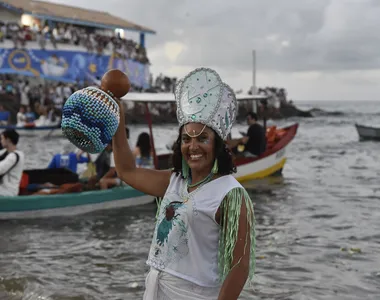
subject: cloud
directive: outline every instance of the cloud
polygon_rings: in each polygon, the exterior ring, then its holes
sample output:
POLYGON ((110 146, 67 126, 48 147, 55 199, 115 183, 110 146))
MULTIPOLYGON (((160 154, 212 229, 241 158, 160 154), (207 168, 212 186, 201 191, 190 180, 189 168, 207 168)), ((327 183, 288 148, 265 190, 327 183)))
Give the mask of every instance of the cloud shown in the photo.
MULTIPOLYGON (((337 91, 338 87, 351 91, 352 87, 347 85, 347 74, 355 74, 364 88, 366 97, 377 97, 378 93, 375 86, 370 87, 366 84, 377 80, 377 71, 380 67, 380 41, 377 31, 380 26, 380 0, 242 0, 238 1, 222 0, 141 0, 137 1, 127 0, 94 1, 86 0, 53 0, 57 2, 106 11, 136 23, 150 27, 157 31, 157 36, 146 36, 147 47, 152 63, 152 72, 169 72, 171 76, 183 76, 186 71, 198 66, 207 66, 216 68, 234 88, 248 88, 251 82, 252 49, 257 50, 258 81, 260 85, 271 85, 275 83, 285 87, 299 98, 326 97, 328 90, 334 99, 342 93, 337 91), (322 92, 320 88, 309 88, 313 85, 324 84, 326 92, 322 92), (317 94, 309 95, 307 90, 296 86, 306 86, 317 94)), ((360 85, 357 90, 362 91, 360 85)))
POLYGON ((182 43, 178 42, 166 42, 164 46, 166 57, 173 63, 175 63, 181 54, 182 53, 186 50, 186 45, 182 43))

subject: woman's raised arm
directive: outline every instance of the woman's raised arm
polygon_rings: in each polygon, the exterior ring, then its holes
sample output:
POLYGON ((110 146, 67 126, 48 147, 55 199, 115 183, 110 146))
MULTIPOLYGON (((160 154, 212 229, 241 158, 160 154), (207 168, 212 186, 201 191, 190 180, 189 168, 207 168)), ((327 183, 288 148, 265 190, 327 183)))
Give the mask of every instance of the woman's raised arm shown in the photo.
POLYGON ((125 118, 124 109, 122 104, 118 99, 118 103, 120 108, 120 122, 117 131, 113 138, 113 153, 115 161, 116 169, 119 178, 132 187, 144 193, 157 197, 163 197, 170 182, 171 170, 155 170, 143 168, 137 168, 135 162, 135 158, 131 150, 126 136, 125 125, 125 118))

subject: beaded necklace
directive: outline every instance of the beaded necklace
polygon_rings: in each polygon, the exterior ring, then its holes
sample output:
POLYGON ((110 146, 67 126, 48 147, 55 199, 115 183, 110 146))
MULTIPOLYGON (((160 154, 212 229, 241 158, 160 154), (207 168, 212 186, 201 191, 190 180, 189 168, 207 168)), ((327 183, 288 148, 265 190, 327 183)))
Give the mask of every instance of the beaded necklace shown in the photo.
POLYGON ((184 185, 183 186, 181 194, 181 197, 183 201, 183 203, 187 203, 190 197, 194 196, 194 195, 199 189, 201 187, 207 183, 210 182, 213 177, 213 175, 215 174, 211 173, 209 175, 202 180, 194 184, 191 184, 191 176, 186 180, 184 185), (192 188, 193 187, 199 187, 191 192, 188 192, 188 188, 192 188))
POLYGON ((210 174, 200 181, 193 184, 191 184, 191 176, 189 176, 188 181, 187 187, 192 188, 198 186, 202 184, 208 183, 210 180, 211 182, 211 180, 214 175, 212 172, 210 174))

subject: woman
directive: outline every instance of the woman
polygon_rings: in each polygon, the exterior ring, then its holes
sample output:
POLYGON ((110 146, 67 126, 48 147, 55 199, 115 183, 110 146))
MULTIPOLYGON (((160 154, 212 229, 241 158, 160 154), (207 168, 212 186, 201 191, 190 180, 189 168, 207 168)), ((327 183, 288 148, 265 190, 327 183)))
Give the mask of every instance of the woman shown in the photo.
POLYGON ((223 141, 229 133, 236 118, 236 98, 230 87, 223 83, 215 71, 203 67, 193 71, 178 83, 175 94, 178 108, 177 115, 180 127, 173 157, 174 170, 153 170, 136 167, 135 161, 126 139, 124 128, 125 124, 123 106, 119 105, 121 110, 119 127, 113 139, 113 146, 117 172, 120 178, 129 185, 147 194, 162 198, 157 214, 157 220, 147 263, 151 268, 146 280, 145 300, 165 299, 208 299, 229 300, 238 298, 248 277, 252 278, 255 262, 254 252, 255 244, 254 217, 252 203, 246 191, 234 178, 231 174, 236 172, 230 153, 223 141))
POLYGON ((154 165, 152 152, 150 138, 149 134, 145 132, 142 132, 138 137, 135 149, 134 150, 134 154, 136 162, 136 166, 138 167, 149 168, 154 168, 154 165))

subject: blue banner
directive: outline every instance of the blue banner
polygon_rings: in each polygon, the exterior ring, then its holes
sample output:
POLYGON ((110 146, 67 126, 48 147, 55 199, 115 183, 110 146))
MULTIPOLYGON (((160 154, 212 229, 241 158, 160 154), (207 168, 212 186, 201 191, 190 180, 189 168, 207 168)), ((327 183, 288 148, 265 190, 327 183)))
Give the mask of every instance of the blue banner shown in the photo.
POLYGON ((113 55, 100 55, 83 52, 79 52, 63 50, 0 49, 0 74, 18 74, 28 76, 34 76, 64 82, 73 82, 87 80, 94 81, 98 78, 100 79, 107 70, 116 68, 128 74, 131 83, 139 87, 145 88, 149 88, 149 65, 145 65, 129 59, 126 60, 114 57, 113 55))

